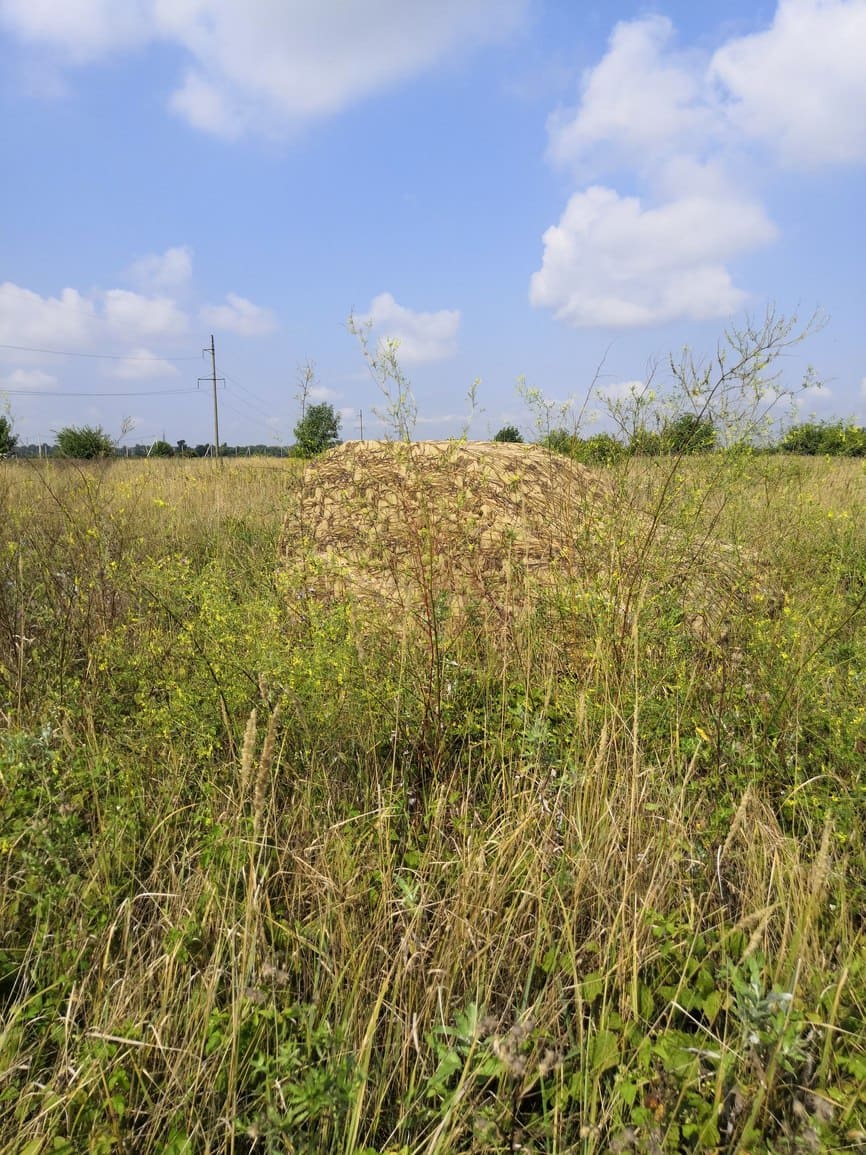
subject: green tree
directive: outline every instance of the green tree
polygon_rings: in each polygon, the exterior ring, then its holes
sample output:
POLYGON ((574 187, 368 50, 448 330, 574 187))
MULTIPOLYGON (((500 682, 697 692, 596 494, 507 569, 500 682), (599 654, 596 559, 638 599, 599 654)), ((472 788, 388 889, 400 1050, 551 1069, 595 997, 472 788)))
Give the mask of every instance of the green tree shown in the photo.
POLYGON ((12 423, 7 416, 0 416, 0 458, 8 457, 12 454, 18 442, 18 437, 12 433, 12 423))
POLYGON ((170 444, 164 440, 157 440, 151 445, 148 456, 152 457, 165 458, 174 456, 174 450, 170 444))
POLYGON ((339 434, 341 419, 330 403, 325 402, 307 406, 306 411, 295 427, 296 448, 299 456, 306 458, 311 458, 339 444, 339 434))
POLYGON ((493 437, 493 442, 504 443, 523 443, 523 438, 516 426, 510 425, 506 425, 499 430, 493 437))
POLYGON ((77 459, 93 459, 113 456, 115 449, 114 443, 108 434, 100 427, 83 426, 79 427, 69 426, 58 431, 56 442, 57 448, 62 456, 77 459))
POLYGON ((710 452, 716 447, 717 433, 711 418, 692 413, 684 413, 665 424, 661 435, 662 451, 671 454, 693 454, 710 452))

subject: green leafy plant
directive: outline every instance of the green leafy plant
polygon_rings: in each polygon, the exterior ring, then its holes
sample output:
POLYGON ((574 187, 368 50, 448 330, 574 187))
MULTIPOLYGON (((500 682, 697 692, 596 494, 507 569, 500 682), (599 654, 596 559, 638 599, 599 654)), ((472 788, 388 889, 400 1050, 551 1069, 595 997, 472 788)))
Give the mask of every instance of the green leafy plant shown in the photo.
POLYGON ((8 417, 4 415, 0 415, 0 458, 11 456, 18 442, 18 436, 13 433, 13 428, 12 423, 8 417))
POLYGON ((86 425, 78 427, 72 426, 65 427, 58 432, 56 438, 57 449, 62 456, 74 459, 95 459, 113 456, 115 449, 115 443, 107 433, 99 426, 94 427, 86 425))
POLYGON ((296 425, 294 431, 298 454, 305 458, 312 458, 339 444, 340 416, 328 401, 308 406, 303 416, 296 425))
POLYGON ((523 438, 518 428, 513 425, 506 425, 499 429, 493 438, 493 442, 504 443, 523 443, 523 438))

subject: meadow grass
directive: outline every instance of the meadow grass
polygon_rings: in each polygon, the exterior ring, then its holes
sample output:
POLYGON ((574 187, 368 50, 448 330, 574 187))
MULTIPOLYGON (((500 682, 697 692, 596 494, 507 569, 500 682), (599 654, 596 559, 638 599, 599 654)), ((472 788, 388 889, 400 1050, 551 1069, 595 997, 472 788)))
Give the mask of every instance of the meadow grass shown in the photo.
POLYGON ((0 1153, 365 1152, 369 1155, 469 1152, 787 1152, 866 1149, 866 849, 866 530, 863 462, 717 455, 692 460, 625 462, 609 472, 612 508, 582 532, 587 571, 433 646, 436 621, 418 635, 305 596, 277 566, 281 524, 298 482, 298 465, 280 460, 125 462, 86 466, 0 462, 0 1153))

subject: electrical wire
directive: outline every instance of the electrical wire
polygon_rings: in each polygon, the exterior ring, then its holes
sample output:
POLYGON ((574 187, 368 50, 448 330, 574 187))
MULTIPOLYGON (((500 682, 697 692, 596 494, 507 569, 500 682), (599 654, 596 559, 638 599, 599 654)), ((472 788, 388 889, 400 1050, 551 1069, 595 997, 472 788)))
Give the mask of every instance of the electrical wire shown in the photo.
POLYGON ((0 387, 0 391, 5 395, 27 396, 32 398, 51 397, 62 397, 66 398, 77 397, 108 397, 112 398, 179 395, 199 392, 199 390, 191 388, 168 390, 120 392, 79 392, 51 391, 39 389, 22 390, 8 389, 0 387))
POLYGON ((200 356, 185 355, 185 356, 130 355, 68 351, 45 348, 29 347, 17 345, 0 343, 0 349, 50 355, 128 361, 140 361, 157 362, 166 361, 173 362, 199 360, 200 356))

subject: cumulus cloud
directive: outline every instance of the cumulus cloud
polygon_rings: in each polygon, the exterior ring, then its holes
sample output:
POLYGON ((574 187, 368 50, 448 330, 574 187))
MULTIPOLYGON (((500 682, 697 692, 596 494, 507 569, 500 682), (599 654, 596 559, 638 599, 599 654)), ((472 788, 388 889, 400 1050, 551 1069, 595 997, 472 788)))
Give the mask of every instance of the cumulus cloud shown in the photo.
POLYGON ((0 344, 75 350, 100 346, 112 341, 130 341, 153 336, 169 337, 184 333, 188 328, 188 318, 169 297, 144 295, 119 289, 85 295, 72 288, 64 288, 57 297, 45 297, 10 282, 0 285, 0 344))
POLYGON ((17 391, 24 390, 30 390, 37 391, 54 387, 58 382, 56 377, 39 369, 16 369, 0 380, 0 390, 4 389, 17 391))
POLYGON ((515 28, 528 8, 529 0, 441 0, 436 4, 408 4, 401 0, 351 0, 338 4, 312 4, 307 0, 248 0, 242 6, 234 0, 71 0, 0 0, 0 19, 23 40, 51 45, 73 61, 82 62, 159 39, 180 48, 186 56, 182 81, 170 100, 171 108, 200 130, 233 137, 248 129, 269 130, 337 112, 369 94, 427 70, 456 53, 507 35, 515 28))
POLYGON ((58 49, 75 63, 84 63, 98 58, 114 50, 128 48, 143 43, 153 35, 153 14, 150 0, 83 0, 0 0, 0 20, 27 42, 48 44, 58 49))
POLYGON ((780 0, 772 25, 759 33, 727 40, 712 56, 678 47, 672 22, 658 15, 616 24, 603 59, 583 76, 579 103, 550 117, 548 156, 553 163, 570 167, 579 182, 592 181, 572 194, 558 224, 544 232, 542 266, 530 279, 530 301, 553 310, 556 317, 574 326, 636 326, 677 319, 706 319, 727 316, 748 301, 748 291, 734 283, 732 260, 774 240, 778 233, 753 188, 769 161, 805 166, 866 160, 866 69, 866 0, 780 0), (599 176, 627 173, 631 187, 626 197, 600 181, 599 176))
POLYGON ((318 403, 325 402, 330 402, 336 400, 340 395, 334 390, 322 385, 315 385, 311 387, 307 393, 307 399, 318 403))
POLYGON ((746 137, 760 140, 779 154, 785 162, 797 167, 866 161, 866 67, 866 0, 780 0, 772 25, 764 31, 728 42, 713 55, 709 74, 721 86, 726 103, 725 112, 732 125, 746 137))
POLYGON ((774 229, 759 205, 742 200, 697 196, 685 197, 654 208, 645 208, 637 197, 623 197, 610 188, 595 186, 571 196, 559 224, 545 231, 542 268, 530 278, 530 303, 553 309, 556 317, 576 327, 645 325, 680 318, 704 319, 729 314, 745 303, 746 294, 734 286, 724 263, 727 256, 773 239, 774 229))
POLYGON ((456 339, 460 321, 460 310, 442 310, 435 312, 418 312, 400 305, 390 293, 385 292, 374 298, 369 310, 368 320, 375 336, 382 340, 395 340, 399 342, 399 358, 403 364, 417 364, 442 360, 453 357, 458 349, 456 339))
POLYGON ((133 350, 128 357, 114 364, 112 371, 113 375, 124 380, 150 380, 178 376, 179 372, 178 368, 169 361, 159 357, 146 347, 140 347, 133 350))
POLYGON ((97 305, 74 289, 65 287, 58 297, 43 297, 32 291, 6 281, 0 287, 0 344, 78 348, 89 340, 98 322, 97 305))
POLYGON ((190 280, 192 275, 192 263, 193 251, 189 245, 170 247, 162 254, 149 254, 136 260, 130 267, 127 274, 130 280, 141 288, 156 292, 182 289, 190 280))
POLYGON ((103 294, 104 318, 112 329, 128 336, 171 336, 183 333, 189 328, 187 315, 179 308, 174 300, 166 296, 148 296, 120 289, 110 289, 103 294))
POLYGON ((585 76, 580 104, 575 108, 556 111, 549 120, 549 157, 555 162, 583 167, 591 157, 597 162, 626 160, 631 164, 649 159, 657 163, 660 154, 705 140, 715 132, 716 119, 706 100, 706 85, 694 58, 673 50, 674 27, 666 17, 654 16, 615 25, 607 52, 598 65, 585 76))
POLYGON ((256 305, 250 301, 234 293, 227 293, 226 303, 221 305, 205 305, 200 311, 200 319, 206 324, 214 328, 231 332, 243 336, 263 336, 277 329, 276 319, 271 310, 256 305))

